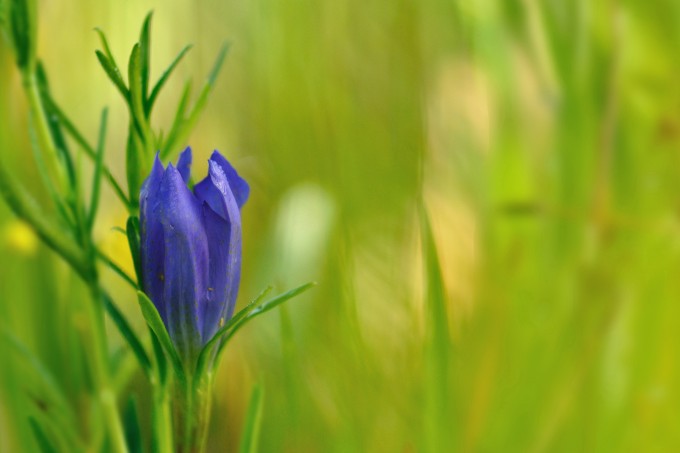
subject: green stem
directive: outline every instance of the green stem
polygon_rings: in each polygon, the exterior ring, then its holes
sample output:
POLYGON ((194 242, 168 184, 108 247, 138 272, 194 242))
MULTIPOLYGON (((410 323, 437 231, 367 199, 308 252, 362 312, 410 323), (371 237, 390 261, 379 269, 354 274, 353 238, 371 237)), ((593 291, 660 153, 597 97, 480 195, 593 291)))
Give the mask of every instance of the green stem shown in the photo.
POLYGON ((117 407, 115 394, 110 381, 110 369, 108 359, 106 336, 104 321, 104 315, 99 291, 97 285, 91 285, 92 304, 87 304, 90 320, 92 343, 87 350, 89 354, 89 360, 92 368, 94 381, 98 399, 99 399, 112 444, 113 451, 119 453, 127 453, 128 449, 122 424, 117 407))
POLYGON ((199 383, 195 384, 189 380, 185 383, 176 386, 174 403, 175 429, 176 436, 175 441, 175 451, 179 453, 204 453, 206 444, 211 410, 213 380, 212 373, 208 372, 201 379, 199 383))
POLYGON ((63 167, 59 161, 59 153, 52 137, 49 125, 42 102, 36 76, 34 71, 23 72, 23 82, 32 118, 34 119, 36 135, 39 147, 48 166, 48 170, 55 181, 59 192, 63 194, 71 195, 67 178, 63 167))
POLYGON ((158 453, 173 453, 173 435, 172 412, 169 395, 166 387, 158 382, 152 382, 152 387, 154 390, 154 436, 156 444, 154 451, 158 453))

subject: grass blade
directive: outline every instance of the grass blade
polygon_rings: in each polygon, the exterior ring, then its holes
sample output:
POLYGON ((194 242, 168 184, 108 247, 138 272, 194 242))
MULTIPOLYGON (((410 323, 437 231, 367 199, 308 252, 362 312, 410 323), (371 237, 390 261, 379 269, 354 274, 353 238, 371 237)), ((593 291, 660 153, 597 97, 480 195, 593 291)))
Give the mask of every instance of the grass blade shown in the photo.
POLYGON ((425 368, 425 425, 424 440, 426 447, 425 451, 435 452, 448 450, 450 413, 449 408, 449 365, 450 341, 446 303, 444 288, 440 265, 430 223, 424 207, 421 211, 421 226, 423 257, 425 269, 426 292, 425 296, 427 317, 426 326, 427 338, 425 348, 426 363, 425 368))
POLYGON ((263 386, 258 382, 254 387, 251 395, 240 444, 239 453, 256 453, 258 449, 258 444, 263 402, 263 386))
POLYGON ((131 396, 125 409, 124 416, 124 426, 128 448, 130 453, 143 453, 143 448, 142 437, 141 433, 140 422, 138 414, 136 399, 132 396, 131 396))
POLYGON ((41 452, 46 453, 59 453, 59 450, 54 446, 45 432, 37 421, 34 417, 29 417, 29 424, 34 435, 41 452))

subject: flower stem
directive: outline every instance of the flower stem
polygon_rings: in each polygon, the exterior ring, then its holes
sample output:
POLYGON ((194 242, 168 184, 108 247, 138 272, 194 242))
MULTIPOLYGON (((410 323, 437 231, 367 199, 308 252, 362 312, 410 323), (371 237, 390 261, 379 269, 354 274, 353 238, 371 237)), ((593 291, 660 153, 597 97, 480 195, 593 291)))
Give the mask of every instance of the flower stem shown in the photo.
POLYGON ((182 453, 203 453, 206 445, 211 409, 211 397, 213 384, 212 373, 208 373, 199 378, 200 382, 193 382, 189 380, 183 385, 177 385, 175 389, 174 407, 175 423, 175 431, 178 435, 175 439, 175 451, 182 453))
POLYGON ((23 83, 29 106, 30 113, 34 121, 36 137, 42 156, 46 162, 51 176, 56 182, 57 190, 64 195, 71 196, 69 185, 63 166, 59 160, 59 153, 51 135, 49 125, 41 98, 35 73, 35 70, 23 72, 23 83))
POLYGON ((152 386, 154 390, 154 408, 153 419, 154 429, 155 451, 159 453, 173 453, 173 436, 172 413, 167 387, 159 382, 152 382, 152 386))

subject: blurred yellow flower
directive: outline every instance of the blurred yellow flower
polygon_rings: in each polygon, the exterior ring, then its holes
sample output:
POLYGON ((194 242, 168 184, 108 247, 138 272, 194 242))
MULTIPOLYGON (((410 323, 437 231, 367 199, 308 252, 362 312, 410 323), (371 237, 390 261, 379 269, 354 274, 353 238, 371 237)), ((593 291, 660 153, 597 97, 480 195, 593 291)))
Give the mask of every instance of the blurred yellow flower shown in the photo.
POLYGON ((2 230, 2 241, 9 249, 22 254, 30 256, 34 254, 36 251, 38 243, 38 238, 30 227, 25 222, 15 219, 7 223, 2 230))

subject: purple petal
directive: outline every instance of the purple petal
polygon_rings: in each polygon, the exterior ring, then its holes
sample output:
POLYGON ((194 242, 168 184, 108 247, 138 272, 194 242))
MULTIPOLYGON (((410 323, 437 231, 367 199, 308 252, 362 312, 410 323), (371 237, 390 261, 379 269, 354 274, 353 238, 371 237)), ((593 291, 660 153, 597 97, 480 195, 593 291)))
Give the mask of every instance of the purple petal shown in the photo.
POLYGON ((177 169, 181 175, 182 178, 185 183, 189 183, 190 173, 190 169, 192 161, 192 152, 191 147, 187 147, 180 155, 178 159, 177 165, 177 169))
POLYGON ((203 314, 199 303, 204 297, 208 287, 209 253, 205 226, 199 202, 189 190, 177 169, 169 165, 162 180, 159 196, 160 202, 160 217, 163 228, 166 252, 164 263, 164 299, 166 306, 166 318, 163 319, 170 335, 178 348, 181 356, 190 361, 194 357, 201 343, 200 329, 203 323, 203 314))
POLYGON ((204 215, 209 244, 210 256, 209 289, 206 299, 204 311, 204 341, 210 339, 221 323, 229 319, 232 315, 234 310, 240 278, 241 256, 241 223, 240 212, 224 171, 215 161, 211 160, 209 164, 209 175, 204 182, 202 191, 197 191, 197 198, 204 203, 204 215))
POLYGON ((248 183, 242 178, 238 174, 231 164, 216 149, 212 154, 210 160, 214 162, 220 166, 226 177, 239 209, 244 205, 248 198, 250 189, 248 183))
POLYGON ((157 154, 151 173, 142 186, 140 196, 140 235, 141 239, 140 250, 142 269, 142 287, 145 292, 154 303, 162 318, 166 318, 164 298, 164 287, 162 277, 164 273, 164 252, 165 248, 163 230, 159 216, 159 191, 164 172, 162 164, 157 154))

